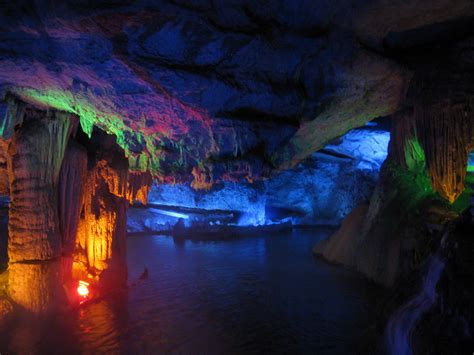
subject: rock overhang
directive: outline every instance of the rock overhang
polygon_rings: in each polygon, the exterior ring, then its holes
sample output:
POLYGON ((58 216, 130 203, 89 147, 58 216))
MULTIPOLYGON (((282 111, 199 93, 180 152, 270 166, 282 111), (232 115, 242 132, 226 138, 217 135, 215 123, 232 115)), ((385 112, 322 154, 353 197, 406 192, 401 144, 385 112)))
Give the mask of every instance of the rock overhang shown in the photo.
POLYGON ((308 1, 258 3, 239 1, 224 3, 185 1, 174 2, 112 1, 88 2, 67 1, 57 5, 25 2, 24 6, 5 5, 1 18, 0 85, 2 92, 9 92, 30 103, 77 114, 84 132, 90 134, 96 126, 117 137, 117 143, 126 151, 131 169, 151 171, 156 178, 165 181, 194 181, 194 187, 206 187, 219 180, 254 180, 291 166, 322 147, 330 140, 376 117, 391 114, 399 108, 411 75, 407 69, 384 57, 377 48, 387 33, 464 16, 472 10, 468 1, 457 1, 448 12, 447 1, 438 0, 432 4, 399 4, 395 18, 383 24, 385 17, 395 5, 383 2, 345 1, 340 2, 308 1), (413 10, 408 14, 402 11, 405 6, 413 10), (376 8, 379 17, 370 17, 376 8))

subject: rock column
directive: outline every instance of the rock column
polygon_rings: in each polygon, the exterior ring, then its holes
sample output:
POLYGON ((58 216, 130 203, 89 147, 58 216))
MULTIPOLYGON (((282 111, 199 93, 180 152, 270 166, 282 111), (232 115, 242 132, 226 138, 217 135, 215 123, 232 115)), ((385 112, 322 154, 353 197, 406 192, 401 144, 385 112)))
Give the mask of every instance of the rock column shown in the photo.
POLYGON ((58 211, 58 185, 61 166, 68 141, 75 118, 70 114, 53 111, 43 111, 30 107, 23 107, 21 120, 15 129, 10 141, 7 160, 10 198, 8 231, 9 231, 8 249, 9 263, 9 294, 16 303, 36 313, 42 313, 61 305, 65 301, 62 286, 60 255, 62 251, 61 235, 58 211))
POLYGON ((25 113, 22 126, 15 132, 9 147, 8 170, 10 185, 9 238, 9 256, 10 262, 32 261, 41 261, 61 256, 61 239, 58 214, 58 184, 60 170, 71 128, 71 119, 70 115, 52 111, 48 112, 31 109, 25 113))

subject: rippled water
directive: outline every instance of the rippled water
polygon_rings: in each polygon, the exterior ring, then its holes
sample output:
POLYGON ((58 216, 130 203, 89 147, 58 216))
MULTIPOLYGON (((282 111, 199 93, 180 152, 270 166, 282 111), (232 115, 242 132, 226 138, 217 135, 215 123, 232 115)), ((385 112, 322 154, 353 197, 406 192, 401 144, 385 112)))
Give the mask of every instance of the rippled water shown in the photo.
POLYGON ((352 353, 351 341, 368 322, 368 311, 371 301, 371 286, 356 274, 342 267, 332 266, 313 258, 311 248, 319 239, 327 237, 333 230, 322 228, 234 237, 215 241, 185 241, 163 236, 129 237, 128 243, 129 291, 123 294, 85 306, 68 317, 39 322, 20 317, 2 338, 1 352, 88 353, 209 353, 308 353, 329 354, 352 353), (137 281, 146 266, 149 270, 149 279, 137 281))

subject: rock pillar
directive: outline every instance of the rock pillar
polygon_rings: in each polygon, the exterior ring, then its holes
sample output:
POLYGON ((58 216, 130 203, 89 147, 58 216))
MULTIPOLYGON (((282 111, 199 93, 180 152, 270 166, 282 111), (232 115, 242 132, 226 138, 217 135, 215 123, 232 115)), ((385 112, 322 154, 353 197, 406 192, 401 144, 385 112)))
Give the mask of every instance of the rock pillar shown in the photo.
POLYGON ((25 112, 22 126, 16 131, 9 146, 8 171, 10 186, 9 233, 8 251, 10 262, 33 261, 39 261, 52 259, 61 255, 61 239, 58 214, 58 183, 60 170, 71 129, 71 118, 69 114, 52 111, 41 111, 30 109, 25 112))
POLYGON ((58 211, 58 186, 61 166, 69 137, 76 118, 69 114, 55 111, 44 111, 31 107, 22 106, 20 102, 17 108, 22 107, 20 120, 11 136, 7 158, 10 200, 8 226, 9 294, 16 303, 36 313, 42 313, 65 303, 64 293, 62 289, 62 274, 60 258, 62 251, 62 242, 58 211))

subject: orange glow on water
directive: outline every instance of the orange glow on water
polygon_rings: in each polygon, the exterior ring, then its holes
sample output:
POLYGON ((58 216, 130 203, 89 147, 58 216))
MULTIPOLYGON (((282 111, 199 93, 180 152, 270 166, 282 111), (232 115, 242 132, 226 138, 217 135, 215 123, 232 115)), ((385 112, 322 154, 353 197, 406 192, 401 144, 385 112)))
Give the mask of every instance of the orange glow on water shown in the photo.
POLYGON ((90 284, 84 281, 79 281, 79 287, 78 285, 77 291, 79 295, 80 296, 85 298, 86 297, 89 295, 89 289, 88 287, 89 285, 90 284))

